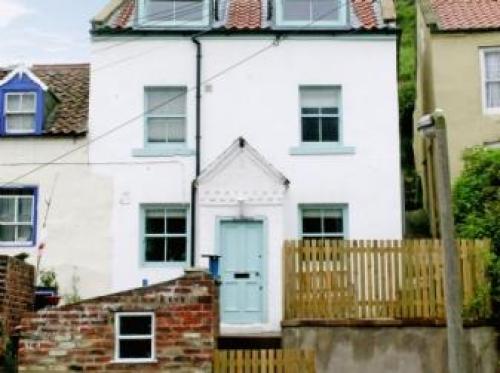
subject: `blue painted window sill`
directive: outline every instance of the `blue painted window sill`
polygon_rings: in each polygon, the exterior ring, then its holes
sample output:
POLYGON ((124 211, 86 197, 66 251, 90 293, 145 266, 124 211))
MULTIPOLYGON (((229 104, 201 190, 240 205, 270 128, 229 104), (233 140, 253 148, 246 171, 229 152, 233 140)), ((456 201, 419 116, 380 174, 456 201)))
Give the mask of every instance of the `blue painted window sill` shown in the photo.
POLYGON ((147 148, 133 149, 131 154, 135 157, 160 157, 181 156, 194 156, 196 152, 192 149, 186 148, 170 148, 147 148))
POLYGON ((355 154, 355 147, 330 144, 308 144, 290 148, 290 155, 350 155, 355 154))

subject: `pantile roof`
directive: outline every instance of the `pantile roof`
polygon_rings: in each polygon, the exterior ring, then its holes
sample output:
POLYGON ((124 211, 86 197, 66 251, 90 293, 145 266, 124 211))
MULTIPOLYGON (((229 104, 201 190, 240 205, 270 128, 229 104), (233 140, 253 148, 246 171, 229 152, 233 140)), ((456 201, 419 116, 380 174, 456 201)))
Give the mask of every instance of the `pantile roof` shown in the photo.
MULTIPOLYGON (((225 29, 234 31, 241 30, 249 30, 270 29, 272 25, 272 18, 274 10, 274 6, 268 6, 268 0, 218 0, 217 7, 217 19, 213 23, 213 29, 225 29)), ((393 20, 384 21, 381 3, 393 0, 338 0, 343 4, 347 1, 349 1, 349 15, 350 25, 349 29, 362 30, 372 30, 389 28, 394 29, 395 26, 393 20)), ((109 9, 107 16, 94 19, 93 26, 93 31, 98 31, 109 30, 115 32, 134 29, 138 18, 137 11, 137 2, 134 0, 122 0, 109 9)))
MULTIPOLYGON (((53 94, 58 102, 52 112, 48 114, 44 126, 44 133, 54 135, 81 135, 86 133, 88 128, 89 96, 89 72, 90 68, 88 64, 69 64, 67 65, 35 65, 29 70, 35 75, 44 83, 48 86, 48 91, 53 94)), ((0 68, 0 80, 12 70, 0 68)))
POLYGON ((478 30, 500 29, 500 1, 496 0, 422 0, 422 7, 427 23, 435 26, 438 30, 449 31, 478 30))

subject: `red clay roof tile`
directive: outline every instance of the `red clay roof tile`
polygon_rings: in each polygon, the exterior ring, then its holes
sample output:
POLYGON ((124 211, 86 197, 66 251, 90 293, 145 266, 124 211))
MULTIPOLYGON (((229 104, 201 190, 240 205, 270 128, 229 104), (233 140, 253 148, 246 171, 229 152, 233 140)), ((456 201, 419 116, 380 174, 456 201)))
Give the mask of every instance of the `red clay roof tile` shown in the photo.
POLYGON ((431 3, 432 10, 436 16, 438 28, 442 30, 455 30, 478 29, 491 29, 500 28, 500 1, 496 0, 432 0, 431 3))
POLYGON ((366 29, 372 29, 378 27, 378 22, 374 11, 373 4, 373 0, 352 0, 353 7, 357 17, 361 25, 366 29))
POLYGON ((228 19, 226 24, 226 28, 247 29, 257 29, 261 27, 262 13, 262 9, 261 0, 231 0, 229 5, 228 14, 228 19))

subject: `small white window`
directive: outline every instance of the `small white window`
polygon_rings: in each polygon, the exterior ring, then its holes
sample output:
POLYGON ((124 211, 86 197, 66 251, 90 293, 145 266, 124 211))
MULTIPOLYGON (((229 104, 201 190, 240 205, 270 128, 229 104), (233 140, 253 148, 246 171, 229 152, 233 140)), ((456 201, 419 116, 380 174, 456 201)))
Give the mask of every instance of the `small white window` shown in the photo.
POLYGON ((500 113, 500 49, 485 49, 483 52, 483 88, 484 106, 486 112, 496 112, 500 113))
POLYGON ((140 14, 140 24, 144 25, 159 26, 173 26, 178 27, 201 26, 208 24, 208 1, 204 0, 141 0, 140 14))
POLYGON ((331 239, 345 239, 345 208, 341 207, 333 206, 318 207, 313 206, 309 207, 303 207, 301 210, 301 217, 302 239, 316 240, 331 239))
POLYGON ((155 360, 155 320, 154 313, 150 312, 131 312, 129 313, 117 313, 115 316, 115 360, 123 362, 150 362, 155 360))
POLYGON ((340 87, 300 87, 300 94, 301 116, 301 137, 303 143, 338 143, 340 140, 340 87))
POLYGON ((22 134, 35 132, 36 97, 36 94, 31 92, 18 92, 14 93, 7 93, 5 96, 5 132, 8 134, 22 134))
POLYGON ((0 245, 30 245, 34 244, 35 226, 34 222, 35 218, 35 188, 17 189, 13 189, 0 189, 0 245))
POLYGON ((186 97, 187 89, 184 87, 155 87, 155 88, 146 88, 146 145, 163 145, 167 144, 174 145, 183 145, 186 141, 186 97))
POLYGON ((276 0, 278 5, 277 10, 278 17, 277 22, 279 26, 302 26, 306 25, 310 27, 318 27, 341 26, 346 24, 346 12, 347 6, 345 2, 341 0, 276 0))

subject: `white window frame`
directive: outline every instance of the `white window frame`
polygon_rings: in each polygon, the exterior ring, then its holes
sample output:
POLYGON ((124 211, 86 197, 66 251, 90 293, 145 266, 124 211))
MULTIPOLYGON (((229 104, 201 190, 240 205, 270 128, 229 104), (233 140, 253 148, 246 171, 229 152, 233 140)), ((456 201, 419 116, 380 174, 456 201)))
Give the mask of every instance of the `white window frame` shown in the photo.
POLYGON ((188 115, 187 117, 188 105, 187 99, 188 90, 186 86, 146 86, 144 89, 144 104, 145 108, 144 125, 144 146, 147 148, 186 148, 187 144, 187 139, 188 115), (162 89, 166 90, 173 89, 184 90, 185 110, 184 115, 176 114, 160 114, 150 113, 148 110, 148 105, 149 99, 148 92, 154 90, 162 90, 162 89), (148 138, 149 128, 149 119, 158 119, 184 119, 184 141, 180 142, 173 142, 169 141, 154 143, 156 142, 150 142, 148 138))
POLYGON ((156 327, 155 312, 116 312, 115 315, 115 357, 114 361, 122 363, 147 363, 156 362, 156 327), (121 317, 132 317, 136 316, 151 316, 151 335, 134 335, 120 336, 120 327, 121 317), (121 358, 119 349, 120 345, 119 342, 122 340, 147 340, 151 340, 151 358, 121 358))
POLYGON ((17 241, 18 233, 18 229, 15 230, 15 241, 0 241, 0 246, 30 246, 34 245, 35 236, 35 210, 36 206, 35 205, 36 200, 34 194, 24 194, 26 195, 18 194, 4 195, 0 194, 0 199, 14 199, 14 222, 0 222, 0 225, 5 226, 12 226, 16 227, 23 226, 27 226, 32 227, 32 240, 28 241, 17 241), (25 222, 18 222, 18 214, 19 210, 18 203, 20 198, 27 199, 31 199, 31 220, 29 223, 25 222))
POLYGON ((348 6, 344 0, 338 0, 339 7, 338 8, 339 14, 339 18, 336 20, 290 20, 284 20, 284 6, 283 2, 288 0, 275 0, 276 8, 276 12, 275 23, 278 28, 282 27, 287 28, 293 28, 307 26, 310 28, 334 28, 339 29, 348 27, 349 19, 348 6))
POLYGON ((487 108, 487 93, 486 86, 487 82, 486 77, 487 76, 486 71, 486 65, 485 54, 491 52, 500 53, 500 47, 486 47, 480 49, 480 54, 481 76, 481 85, 482 99, 483 113, 490 115, 500 115, 500 106, 493 108, 487 108))
MULTIPOLYGON (((171 21, 149 21, 147 15, 146 9, 148 0, 139 0, 139 5, 138 18, 137 23, 139 27, 160 27, 165 26, 179 28, 198 28, 205 27, 209 25, 211 16, 210 11, 209 0, 199 0, 203 6, 202 13, 202 17, 201 21, 184 21, 186 20, 179 21, 175 20, 171 21)), ((171 0, 175 2, 177 0, 171 0)))
POLYGON ((36 119, 37 99, 37 95, 35 92, 27 91, 21 91, 17 92, 7 92, 4 97, 4 112, 5 134, 30 134, 36 132, 36 119), (34 106, 33 111, 9 111, 7 102, 8 102, 9 97, 14 96, 21 96, 21 103, 23 95, 29 95, 34 97, 34 106), (9 130, 8 125, 8 118, 7 120, 8 115, 33 115, 33 128, 30 130, 9 130))
POLYGON ((348 236, 348 206, 344 204, 305 204, 299 206, 299 215, 300 233, 300 237, 302 240, 306 240, 311 237, 314 239, 316 237, 320 237, 327 240, 330 239, 337 239, 346 240, 348 236), (311 233, 303 233, 303 219, 304 211, 309 210, 319 210, 321 215, 322 223, 324 225, 324 217, 325 211, 330 210, 337 210, 341 211, 342 217, 342 233, 324 233, 324 227, 322 227, 323 232, 311 233))

